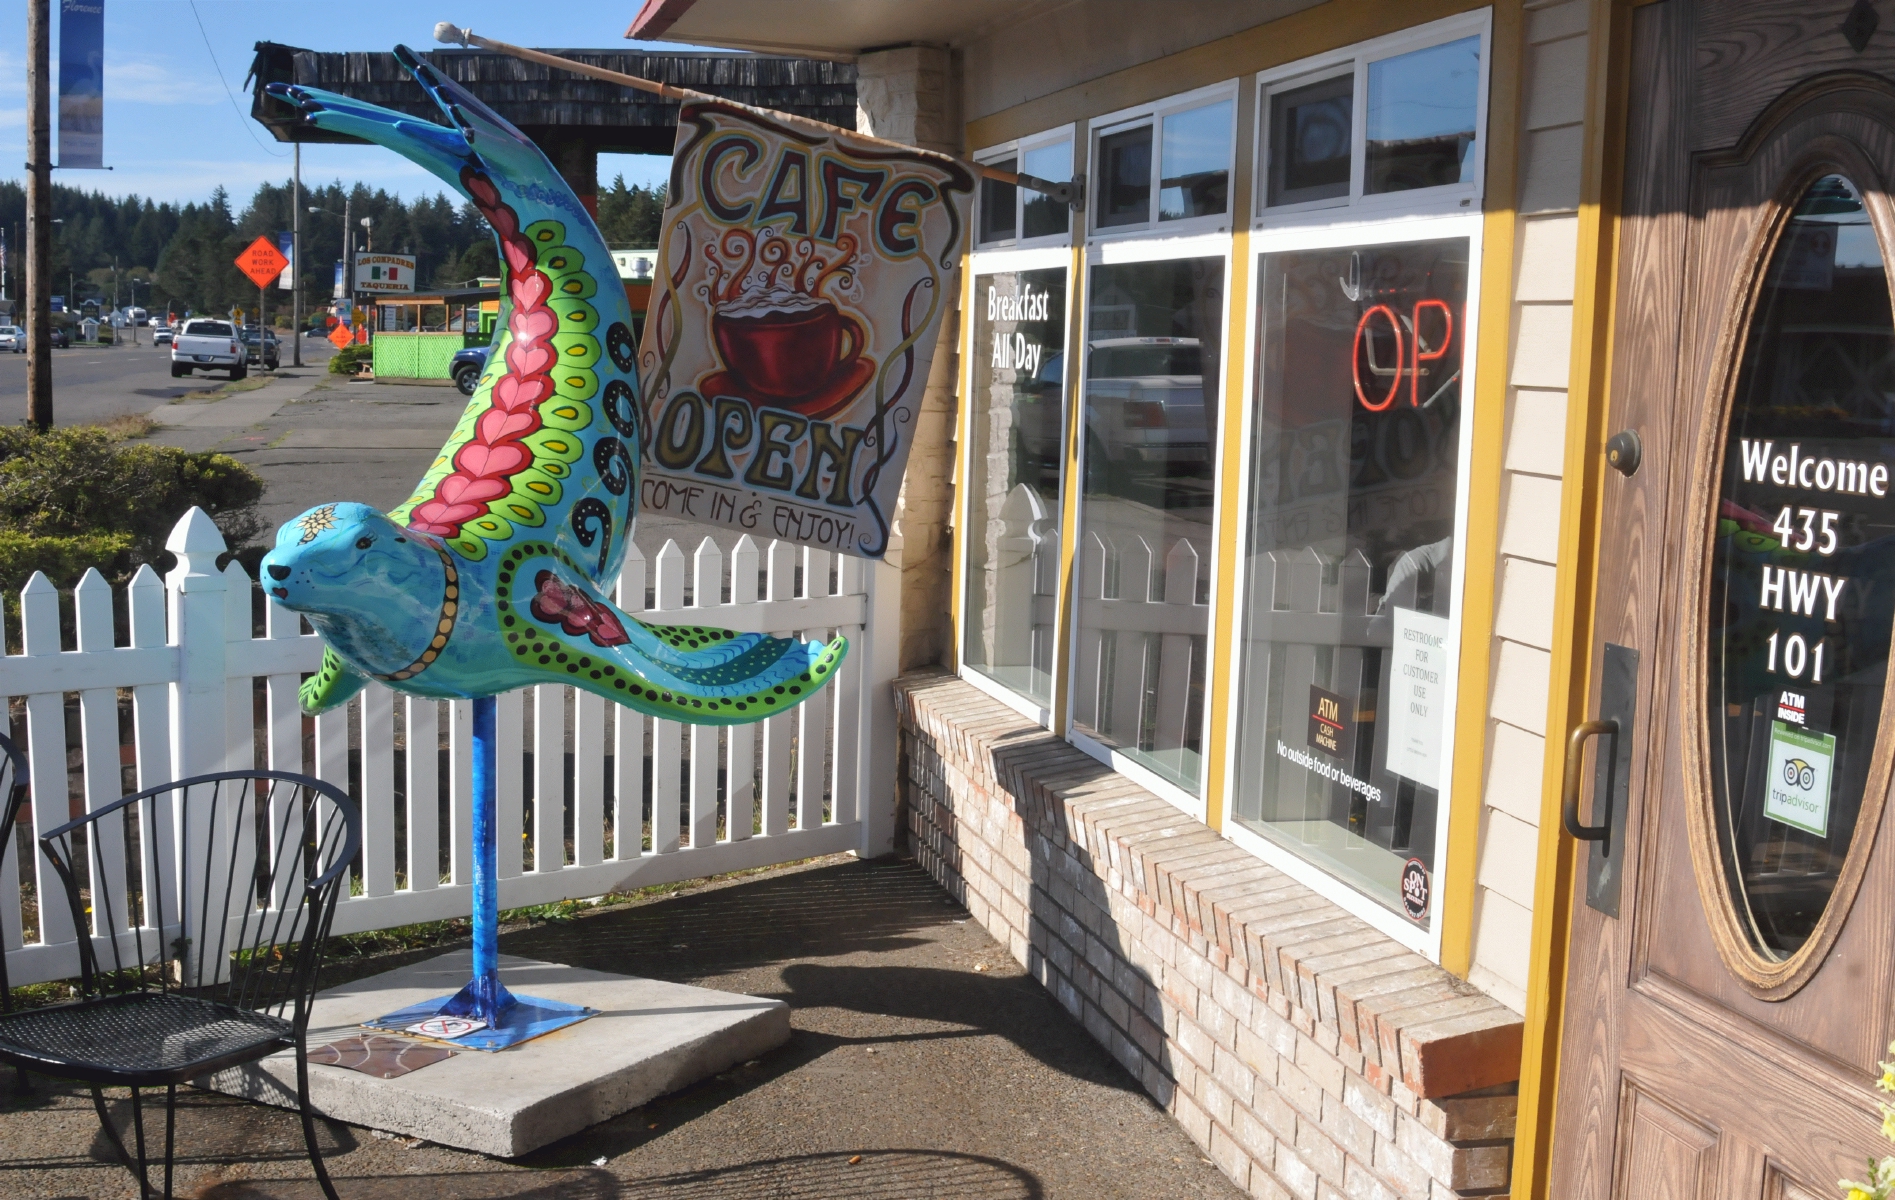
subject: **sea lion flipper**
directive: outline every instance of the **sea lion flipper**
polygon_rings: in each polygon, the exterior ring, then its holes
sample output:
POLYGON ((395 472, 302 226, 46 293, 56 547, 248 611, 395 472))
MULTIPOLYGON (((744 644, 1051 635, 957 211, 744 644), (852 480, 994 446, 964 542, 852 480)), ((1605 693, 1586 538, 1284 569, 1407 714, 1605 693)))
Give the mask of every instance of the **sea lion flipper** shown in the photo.
POLYGON ((648 715, 695 724, 741 724, 792 708, 831 679, 847 653, 847 640, 840 637, 827 644, 705 626, 645 624, 612 604, 556 549, 541 542, 515 547, 501 562, 499 606, 506 643, 516 664, 546 681, 580 686, 648 715))
POLYGON ((344 704, 365 686, 367 679, 345 663, 333 651, 325 646, 320 670, 301 684, 298 694, 301 709, 304 714, 312 716, 344 704))

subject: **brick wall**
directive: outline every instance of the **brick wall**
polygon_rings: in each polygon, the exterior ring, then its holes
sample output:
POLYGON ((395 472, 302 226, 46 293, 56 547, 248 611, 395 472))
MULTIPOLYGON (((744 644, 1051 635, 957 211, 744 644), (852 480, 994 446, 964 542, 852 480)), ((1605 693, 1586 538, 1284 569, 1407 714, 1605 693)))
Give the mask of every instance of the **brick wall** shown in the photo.
POLYGON ((895 685, 902 729, 903 817, 914 856, 1175 1118, 1221 1168, 1254 1196, 1308 1200, 1426 1200, 1507 1193, 1521 1029, 1520 1017, 956 677, 932 672, 906 676, 895 685))

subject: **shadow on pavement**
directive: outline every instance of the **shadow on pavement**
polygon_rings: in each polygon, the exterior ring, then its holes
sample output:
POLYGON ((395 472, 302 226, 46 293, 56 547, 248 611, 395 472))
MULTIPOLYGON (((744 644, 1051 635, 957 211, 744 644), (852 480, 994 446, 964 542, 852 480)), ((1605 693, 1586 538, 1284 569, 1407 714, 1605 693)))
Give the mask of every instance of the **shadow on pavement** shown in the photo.
MULTIPOLYGON (((926 1150, 894 1149, 851 1154, 841 1151, 770 1159, 624 1182, 602 1169, 546 1172, 524 1183, 521 1172, 462 1173, 358 1179, 336 1177, 338 1191, 351 1200, 606 1200, 722 1200, 734 1197, 763 1197, 780 1200, 1036 1200, 1045 1194, 1035 1176, 1020 1168, 985 1156, 926 1150)), ((313 1179, 223 1182, 198 1193, 200 1200, 304 1200, 322 1195, 313 1179)))

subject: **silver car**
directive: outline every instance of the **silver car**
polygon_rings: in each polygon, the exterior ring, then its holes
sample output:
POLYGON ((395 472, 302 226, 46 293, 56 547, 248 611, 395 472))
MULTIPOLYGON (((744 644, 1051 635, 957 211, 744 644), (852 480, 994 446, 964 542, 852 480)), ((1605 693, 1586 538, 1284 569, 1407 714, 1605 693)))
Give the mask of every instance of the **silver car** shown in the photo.
POLYGON ((11 325, 0 325, 0 350, 23 353, 27 350, 27 336, 25 330, 17 326, 11 325))

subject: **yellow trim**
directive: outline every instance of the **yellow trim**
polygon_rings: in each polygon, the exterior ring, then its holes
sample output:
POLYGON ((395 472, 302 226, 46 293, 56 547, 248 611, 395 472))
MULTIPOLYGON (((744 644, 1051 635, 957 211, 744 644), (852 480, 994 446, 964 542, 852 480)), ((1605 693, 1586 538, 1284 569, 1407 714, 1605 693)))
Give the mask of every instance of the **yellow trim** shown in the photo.
MULTIPOLYGON (((1070 255, 1064 384, 1067 426, 1067 447, 1062 468, 1060 561, 1055 614, 1055 655, 1051 711, 1053 732, 1062 737, 1067 736, 1071 697, 1070 677, 1076 604, 1075 579, 1079 530, 1078 512, 1083 482, 1079 473, 1079 448, 1083 436, 1082 385, 1085 357, 1083 338, 1087 277, 1083 242, 1084 211, 1072 213, 1073 244, 1070 255)), ((1083 145, 1087 126, 1080 121, 1074 145, 1083 145)))
POLYGON ((1617 209, 1623 190, 1625 107, 1629 80, 1631 5, 1622 0, 1591 0, 1588 27, 1589 53, 1565 460, 1551 663, 1530 968, 1511 1194, 1520 1198, 1548 1196, 1551 1146, 1557 1094, 1575 867, 1574 843, 1563 834, 1559 809, 1566 730, 1587 711, 1604 462, 1601 451, 1608 408, 1613 303, 1617 264, 1617 209))
POLYGON ((1256 134, 1256 89, 1240 85, 1234 114, 1234 132, 1249 131, 1237 144, 1229 200, 1234 222, 1226 291, 1227 313, 1223 344, 1223 402, 1218 425, 1220 442, 1214 522, 1215 568, 1212 627, 1206 646, 1227 648, 1225 653, 1210 652, 1207 670, 1206 752, 1199 757, 1205 768, 1200 784, 1207 826, 1222 833, 1226 819, 1225 799, 1230 750, 1218 753, 1215 748, 1227 740, 1235 678, 1240 666, 1240 618, 1236 603, 1240 578, 1243 514, 1238 510, 1248 458, 1243 430, 1251 362, 1245 360, 1251 320, 1252 263, 1246 217, 1252 211, 1256 134))
POLYGON ((1490 0, 1406 0, 1398 4, 1382 0, 1329 0, 1301 12, 1169 55, 1086 81, 967 123, 965 146, 978 149, 1231 78, 1242 76, 1454 15, 1488 7, 1490 0))
POLYGON ((1493 9, 1487 126, 1488 135, 1480 286, 1480 316, 1476 354, 1476 385, 1467 432, 1471 442, 1458 694, 1446 857, 1436 873, 1441 883, 1441 966, 1464 979, 1471 970, 1486 756, 1494 630, 1498 584, 1498 550, 1516 254, 1516 216, 1512 200, 1517 194, 1524 24, 1518 3, 1497 3, 1493 9))
POLYGON ((942 650, 943 666, 951 672, 959 672, 964 626, 963 592, 966 583, 964 528, 968 497, 965 485, 966 452, 971 436, 971 392, 969 381, 973 366, 974 290, 973 255, 970 251, 962 255, 960 277, 959 329, 957 339, 959 358, 956 364, 954 439, 949 507, 950 519, 950 638, 942 650))

